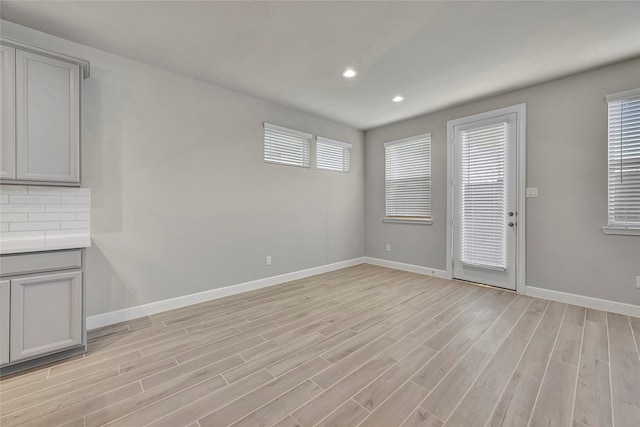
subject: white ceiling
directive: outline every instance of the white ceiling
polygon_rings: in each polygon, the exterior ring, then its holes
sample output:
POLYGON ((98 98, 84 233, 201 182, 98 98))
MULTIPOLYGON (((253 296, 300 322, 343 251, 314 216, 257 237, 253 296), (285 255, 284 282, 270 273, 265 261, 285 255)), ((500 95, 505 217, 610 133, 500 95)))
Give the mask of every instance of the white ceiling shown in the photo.
POLYGON ((77 42, 342 122, 361 129, 368 129, 471 100, 631 57, 640 55, 640 2, 310 2, 150 2, 14 1, 2 0, 1 18, 77 42), (339 73, 349 65, 360 71, 358 77, 350 82, 342 78, 339 73), (397 93, 407 97, 401 104, 390 100, 397 93))

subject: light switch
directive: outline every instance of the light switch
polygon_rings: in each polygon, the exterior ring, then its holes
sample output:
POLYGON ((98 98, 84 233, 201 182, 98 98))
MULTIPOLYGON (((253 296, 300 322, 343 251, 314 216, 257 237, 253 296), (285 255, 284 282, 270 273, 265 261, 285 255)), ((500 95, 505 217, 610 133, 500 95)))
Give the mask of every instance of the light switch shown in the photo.
POLYGON ((538 187, 529 187, 531 188, 526 188, 526 197, 529 198, 537 198, 538 196, 538 187))

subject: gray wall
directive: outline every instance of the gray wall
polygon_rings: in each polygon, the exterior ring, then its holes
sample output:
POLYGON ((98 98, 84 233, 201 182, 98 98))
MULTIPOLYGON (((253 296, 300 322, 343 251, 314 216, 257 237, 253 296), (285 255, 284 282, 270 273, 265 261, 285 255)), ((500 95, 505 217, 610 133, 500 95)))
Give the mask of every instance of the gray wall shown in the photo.
POLYGON ((635 288, 635 277, 640 274, 640 237, 605 235, 601 229, 607 222, 607 105, 604 98, 608 94, 640 87, 640 58, 556 80, 375 129, 365 132, 366 150, 366 234, 365 252, 367 256, 445 270, 446 244, 446 125, 449 120, 520 103, 527 103, 527 186, 539 188, 539 198, 527 199, 527 285, 634 304, 640 304, 640 290, 635 288), (383 224, 384 208, 384 142, 428 132, 432 133, 433 225, 383 224), (392 244, 392 252, 385 252, 385 243, 392 244))
POLYGON ((10 38, 91 61, 91 79, 84 81, 84 137, 82 148, 83 185, 92 189, 91 219, 93 246, 87 250, 86 263, 88 314, 92 315, 358 257, 364 254, 364 152, 362 131, 181 76, 2 21, 2 34, 10 38), (262 160, 262 125, 265 121, 353 143, 351 174, 266 164, 262 160), (273 265, 265 266, 266 255, 273 256, 273 265))

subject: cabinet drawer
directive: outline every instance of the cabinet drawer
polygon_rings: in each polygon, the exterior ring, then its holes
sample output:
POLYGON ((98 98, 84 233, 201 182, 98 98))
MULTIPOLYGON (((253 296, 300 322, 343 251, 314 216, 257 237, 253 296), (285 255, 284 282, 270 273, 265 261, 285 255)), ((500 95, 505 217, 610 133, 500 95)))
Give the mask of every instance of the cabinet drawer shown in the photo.
POLYGON ((0 257, 0 262, 2 269, 2 277, 8 276, 41 272, 46 271, 81 268, 82 264, 81 250, 71 250, 67 251, 46 252, 27 254, 7 255, 0 257))

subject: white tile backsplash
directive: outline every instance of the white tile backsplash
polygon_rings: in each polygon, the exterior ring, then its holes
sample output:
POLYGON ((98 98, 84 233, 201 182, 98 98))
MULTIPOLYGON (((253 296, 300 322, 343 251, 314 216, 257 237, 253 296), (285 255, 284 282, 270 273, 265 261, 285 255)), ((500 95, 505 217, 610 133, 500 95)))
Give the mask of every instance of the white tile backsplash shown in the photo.
POLYGON ((90 245, 90 189, 86 188, 54 187, 11 185, 0 185, 0 244, 2 253, 9 253, 12 247, 19 248, 21 252, 33 246, 33 250, 55 249, 58 241, 61 246, 68 246, 70 241, 77 242, 78 247, 90 245))

